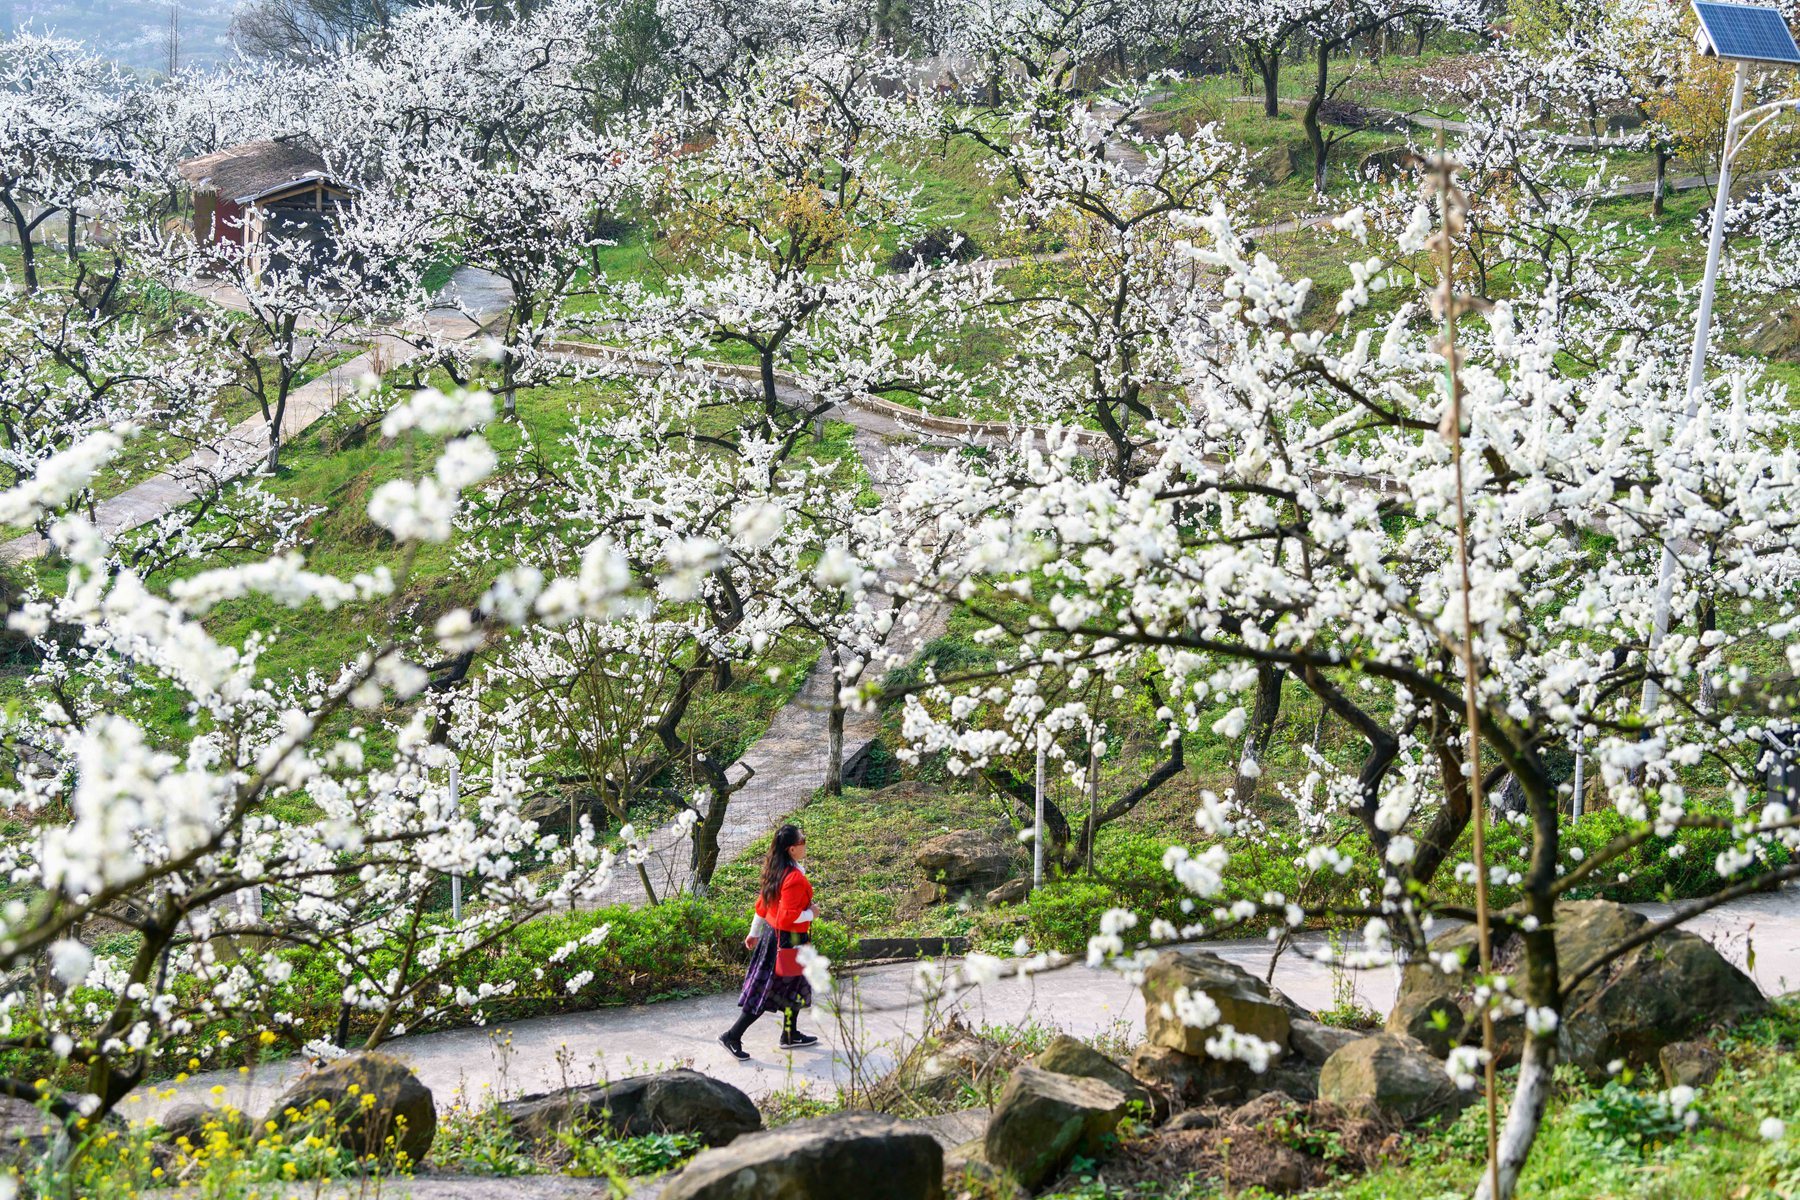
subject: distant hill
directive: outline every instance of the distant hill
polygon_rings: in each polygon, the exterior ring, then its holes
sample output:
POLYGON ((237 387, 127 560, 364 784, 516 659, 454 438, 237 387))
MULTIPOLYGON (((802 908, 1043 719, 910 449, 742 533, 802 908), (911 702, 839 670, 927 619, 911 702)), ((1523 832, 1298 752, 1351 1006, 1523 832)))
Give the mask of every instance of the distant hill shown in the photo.
POLYGON ((166 0, 0 0, 0 35, 23 29, 58 34, 84 43, 134 69, 160 73, 168 68, 171 7, 175 8, 179 63, 183 66, 197 66, 217 62, 229 55, 228 31, 236 0, 178 0, 173 6, 166 0))

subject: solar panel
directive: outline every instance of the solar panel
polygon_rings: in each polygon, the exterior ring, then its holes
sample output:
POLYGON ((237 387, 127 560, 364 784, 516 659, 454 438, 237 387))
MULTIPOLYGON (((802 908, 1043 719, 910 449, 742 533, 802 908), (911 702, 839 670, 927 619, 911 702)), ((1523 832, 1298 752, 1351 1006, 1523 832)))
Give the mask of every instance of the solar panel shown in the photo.
POLYGON ((1712 0, 1695 0, 1693 7, 1714 53, 1722 59, 1800 65, 1800 50, 1781 13, 1773 8, 1712 0))

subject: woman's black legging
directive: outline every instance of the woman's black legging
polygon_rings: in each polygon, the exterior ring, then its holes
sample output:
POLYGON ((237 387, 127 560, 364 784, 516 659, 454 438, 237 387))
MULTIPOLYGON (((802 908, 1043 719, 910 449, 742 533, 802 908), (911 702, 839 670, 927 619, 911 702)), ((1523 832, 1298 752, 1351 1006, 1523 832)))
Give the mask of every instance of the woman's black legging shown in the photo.
MULTIPOLYGON (((758 1018, 762 1014, 745 1007, 727 1035, 735 1042, 741 1042, 743 1035, 758 1018)), ((799 1007, 791 1007, 782 1011, 783 1032, 791 1036, 797 1032, 797 1024, 799 1013, 799 1007)))

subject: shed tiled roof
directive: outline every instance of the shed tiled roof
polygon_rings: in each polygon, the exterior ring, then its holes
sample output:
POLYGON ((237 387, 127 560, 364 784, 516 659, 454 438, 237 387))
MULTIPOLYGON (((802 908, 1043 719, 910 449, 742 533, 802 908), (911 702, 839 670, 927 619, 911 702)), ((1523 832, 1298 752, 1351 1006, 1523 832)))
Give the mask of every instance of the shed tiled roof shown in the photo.
POLYGON ((316 152, 293 142, 255 141, 182 161, 177 167, 179 174, 191 187, 212 189, 221 196, 240 203, 254 200, 302 182, 328 177, 325 162, 316 152))

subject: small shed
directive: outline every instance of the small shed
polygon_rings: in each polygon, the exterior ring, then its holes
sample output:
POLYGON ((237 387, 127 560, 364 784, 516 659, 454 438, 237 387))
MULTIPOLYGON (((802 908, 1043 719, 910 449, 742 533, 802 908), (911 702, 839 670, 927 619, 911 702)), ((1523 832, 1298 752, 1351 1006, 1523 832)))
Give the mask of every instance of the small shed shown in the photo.
POLYGON ((351 201, 355 189, 331 177, 322 156, 305 146, 291 141, 266 140, 246 143, 180 162, 176 168, 192 194, 194 236, 203 246, 225 243, 246 247, 257 271, 269 265, 260 251, 266 231, 275 230, 289 237, 329 240, 333 216, 351 201))

